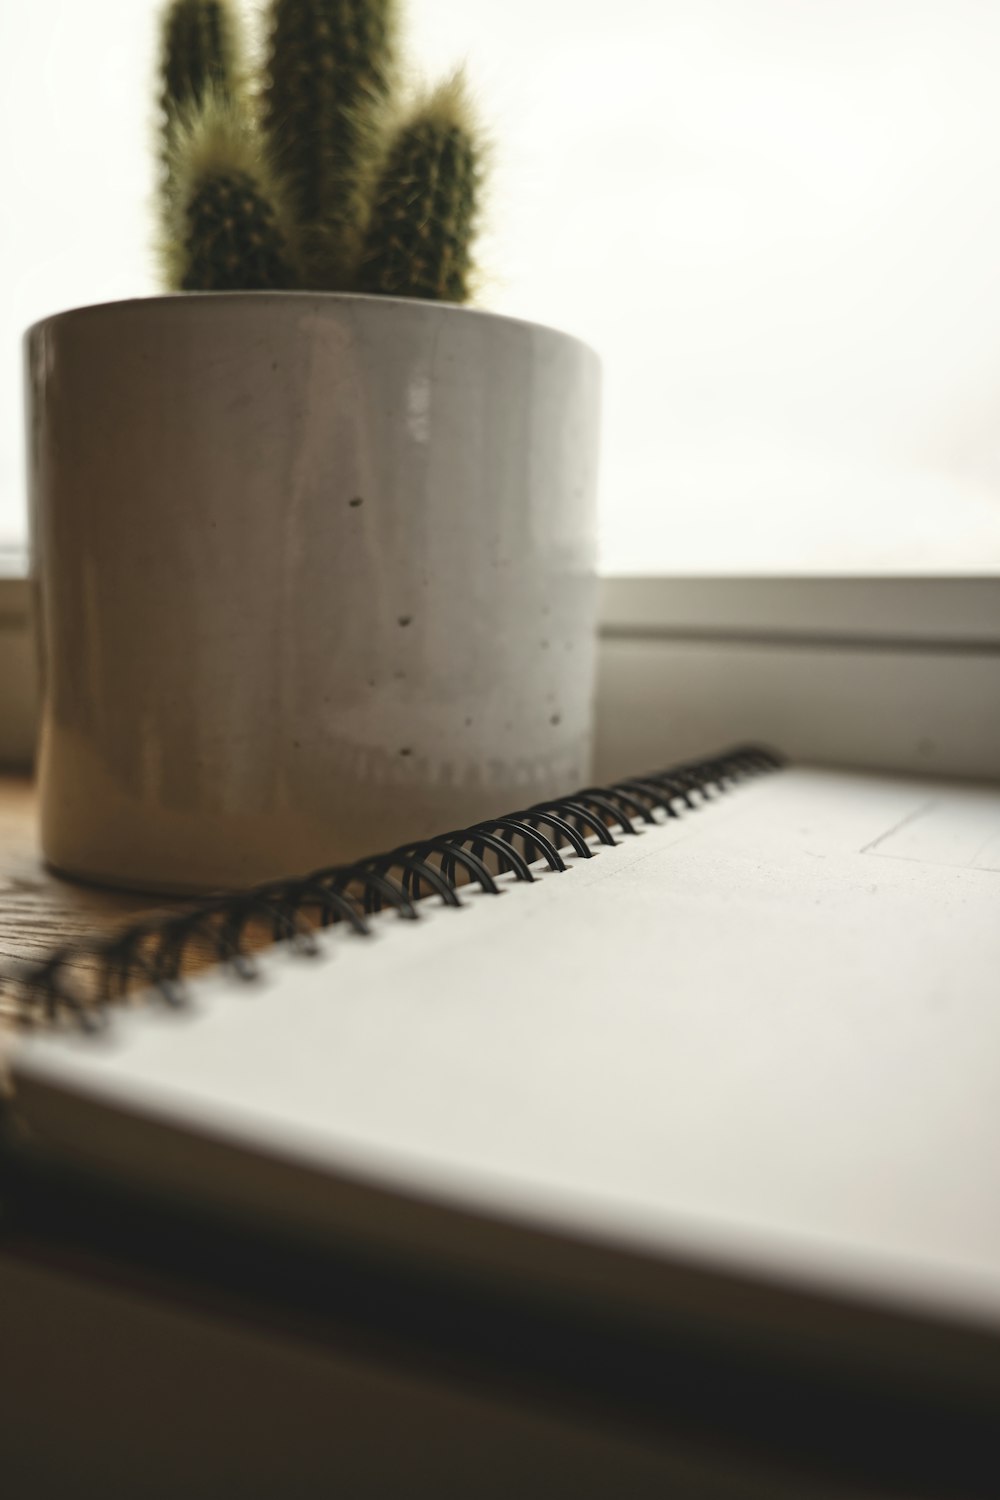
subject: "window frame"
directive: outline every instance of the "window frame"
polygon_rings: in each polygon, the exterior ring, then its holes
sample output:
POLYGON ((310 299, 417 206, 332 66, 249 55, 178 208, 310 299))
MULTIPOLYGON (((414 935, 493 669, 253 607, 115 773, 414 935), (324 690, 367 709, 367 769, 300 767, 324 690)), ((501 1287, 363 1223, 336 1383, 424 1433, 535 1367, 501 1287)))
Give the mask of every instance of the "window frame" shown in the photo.
MULTIPOLYGON (((883 767, 892 770, 1000 779, 1000 576, 694 576, 602 577, 600 593, 595 774, 602 780, 632 774, 644 766, 704 754, 735 740, 761 739, 797 759, 883 767)), ((22 550, 0 548, 0 768, 26 770, 33 760, 37 706, 37 681, 26 558, 22 550)))
POLYGON ((609 578, 602 581, 599 655, 596 774, 604 781, 665 761, 708 753, 735 740, 760 740, 798 760, 925 774, 1000 780, 1000 576, 784 576, 609 578))
POLYGON ((29 767, 33 759, 37 710, 37 693, 33 635, 30 624, 30 588, 26 572, 26 560, 21 549, 0 548, 0 768, 7 770, 23 770, 29 767))

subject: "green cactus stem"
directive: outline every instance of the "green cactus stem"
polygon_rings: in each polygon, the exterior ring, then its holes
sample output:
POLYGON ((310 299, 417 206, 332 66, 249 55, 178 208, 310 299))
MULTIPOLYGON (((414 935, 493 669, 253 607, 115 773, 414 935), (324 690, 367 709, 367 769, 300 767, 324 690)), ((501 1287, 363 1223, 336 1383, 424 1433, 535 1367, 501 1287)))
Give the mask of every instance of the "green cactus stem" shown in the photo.
POLYGON ((240 86, 240 40, 238 20, 229 0, 172 0, 162 14, 160 50, 161 157, 164 169, 164 191, 169 193, 171 174, 171 137, 179 113, 201 103, 210 89, 216 96, 235 98, 240 86))
POLYGON ((273 207, 247 173, 219 171, 207 177, 187 205, 187 261, 180 290, 199 291, 284 289, 294 284, 294 276, 284 239, 280 232, 273 207))
POLYGON ((164 14, 161 49, 161 103, 165 114, 170 115, 189 102, 200 103, 210 87, 217 95, 235 92, 238 69, 238 35, 236 19, 228 0, 173 0, 164 14))
POLYGON ((167 0, 161 31, 162 174, 160 259, 170 289, 214 290, 306 287, 315 290, 354 290, 461 302, 467 300, 474 271, 471 254, 484 172, 484 142, 473 124, 460 73, 430 95, 401 123, 391 95, 396 81, 396 0, 266 0, 266 72, 255 81, 242 68, 238 0, 167 0))
POLYGON ((238 88, 239 29, 229 0, 172 0, 162 14, 160 53, 160 148, 161 174, 159 186, 161 220, 166 224, 170 217, 176 159, 172 147, 173 137, 179 118, 201 104, 210 91, 219 98, 235 98, 238 88))
POLYGON ((377 147, 378 118, 391 89, 395 57, 396 0, 271 0, 262 114, 274 161, 288 185, 291 205, 303 233, 312 284, 318 287, 341 287, 357 248, 357 226, 362 216, 361 187, 377 147))
POLYGON ((278 183, 271 171, 252 124, 238 105, 208 92, 201 106, 181 111, 171 149, 174 186, 170 214, 160 251, 168 287, 185 291, 268 290, 290 289, 300 284, 294 231, 278 183))
POLYGON ((461 72, 439 87, 395 132, 375 184, 371 212, 362 247, 357 281, 360 290, 384 295, 464 302, 469 297, 472 268, 471 248, 477 220, 482 172, 482 147, 472 121, 461 72))

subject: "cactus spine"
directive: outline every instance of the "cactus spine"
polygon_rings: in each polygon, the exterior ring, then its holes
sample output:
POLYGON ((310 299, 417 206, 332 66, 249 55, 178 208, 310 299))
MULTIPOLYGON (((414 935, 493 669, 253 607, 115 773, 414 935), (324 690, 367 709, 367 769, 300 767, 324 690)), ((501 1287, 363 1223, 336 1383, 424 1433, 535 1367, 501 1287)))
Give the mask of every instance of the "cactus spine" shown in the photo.
POLYGON ((468 294, 471 266, 471 246, 476 222, 481 175, 481 153, 471 121, 461 73, 432 93, 396 131, 377 179, 371 213, 364 238, 358 279, 361 290, 388 295, 464 302, 468 294))
POLYGON ((198 108, 179 114, 172 151, 172 180, 166 232, 162 249, 166 281, 171 288, 184 291, 280 290, 298 285, 295 233, 277 181, 273 176, 255 133, 238 105, 209 91, 198 108))
POLYGON ((248 173, 219 171, 203 181, 186 206, 187 233, 186 237, 187 261, 180 289, 198 291, 286 289, 296 284, 286 241, 276 221, 274 208, 248 173))
POLYGON ((362 179, 376 146, 375 123, 390 90, 395 48, 395 0, 272 0, 268 44, 267 74, 263 96, 263 122, 309 248, 310 271, 317 286, 334 285, 343 280, 356 248, 356 228, 361 212, 362 179))
POLYGON ((190 102, 200 103, 210 89, 219 94, 228 94, 235 90, 237 70, 237 34, 234 16, 227 0, 175 0, 164 15, 161 69, 161 102, 165 114, 169 116, 190 102))
POLYGON ((164 13, 162 21, 160 67, 162 126, 162 155, 167 181, 164 191, 169 191, 169 180, 173 162, 172 137, 178 119, 193 107, 200 106, 210 92, 218 97, 235 98, 239 85, 239 32, 229 0, 173 0, 164 13))
POLYGON ((256 88, 247 84, 241 66, 239 19, 230 0, 170 0, 163 17, 161 71, 163 154, 161 263, 171 289, 213 290, 293 287, 334 290, 357 288, 383 294, 464 301, 470 290, 471 254, 482 175, 482 151, 459 74, 435 91, 395 128, 388 128, 396 69, 396 0, 268 0, 266 69, 256 88))

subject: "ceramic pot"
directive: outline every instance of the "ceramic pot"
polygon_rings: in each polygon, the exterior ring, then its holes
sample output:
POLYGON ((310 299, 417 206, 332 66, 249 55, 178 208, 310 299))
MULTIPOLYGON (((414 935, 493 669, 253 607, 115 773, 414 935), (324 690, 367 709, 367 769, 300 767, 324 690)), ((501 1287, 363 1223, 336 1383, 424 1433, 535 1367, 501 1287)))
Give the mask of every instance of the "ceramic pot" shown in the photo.
POLYGON ((26 334, 30 504, 42 688, 38 766, 44 854, 57 870, 94 881, 170 892, 240 887, 373 853, 568 791, 587 779, 591 739, 595 620, 595 498, 600 363, 577 339, 525 322, 449 305, 339 294, 253 293, 172 296, 79 309, 44 320, 26 334))

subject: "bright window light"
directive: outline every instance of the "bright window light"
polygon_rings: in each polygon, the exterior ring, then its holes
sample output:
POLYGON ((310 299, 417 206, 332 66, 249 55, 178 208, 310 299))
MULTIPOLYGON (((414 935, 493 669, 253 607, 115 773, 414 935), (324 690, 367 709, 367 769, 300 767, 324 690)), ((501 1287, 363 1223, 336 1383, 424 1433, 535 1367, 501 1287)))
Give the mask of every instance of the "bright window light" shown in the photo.
MULTIPOLYGON (((966 0, 620 0, 613 6, 579 0, 408 0, 410 52, 423 76, 435 77, 463 59, 496 139, 497 165, 484 250, 484 306, 575 331, 600 351, 606 368, 601 510, 602 569, 617 572, 834 571, 1000 572, 1000 8, 966 0)), ((0 10, 8 205, 0 257, 0 539, 24 536, 19 339, 29 321, 68 306, 156 292, 151 253, 154 0, 36 0, 0 10)))

